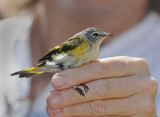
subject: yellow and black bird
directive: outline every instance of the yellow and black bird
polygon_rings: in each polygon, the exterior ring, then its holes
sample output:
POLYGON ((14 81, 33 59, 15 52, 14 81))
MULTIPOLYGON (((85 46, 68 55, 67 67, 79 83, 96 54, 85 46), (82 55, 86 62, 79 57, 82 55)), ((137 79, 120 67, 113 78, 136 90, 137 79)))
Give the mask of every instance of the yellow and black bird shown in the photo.
MULTIPOLYGON (((114 35, 110 33, 106 33, 101 30, 97 28, 91 27, 92 28, 88 28, 76 34, 72 37, 67 40, 63 43, 57 46, 52 49, 45 55, 40 59, 34 67, 24 70, 13 73, 11 76, 15 75, 19 75, 19 78, 27 77, 26 78, 30 77, 34 75, 40 74, 46 72, 58 72, 58 71, 79 66, 83 64, 97 59, 99 54, 99 49, 100 45, 104 38, 114 35)), ((74 86, 72 87, 76 90, 83 96, 85 95, 83 91, 84 90, 82 90, 76 86, 74 86)), ((84 87, 85 93, 88 92, 89 88, 84 84, 80 84, 84 87)))

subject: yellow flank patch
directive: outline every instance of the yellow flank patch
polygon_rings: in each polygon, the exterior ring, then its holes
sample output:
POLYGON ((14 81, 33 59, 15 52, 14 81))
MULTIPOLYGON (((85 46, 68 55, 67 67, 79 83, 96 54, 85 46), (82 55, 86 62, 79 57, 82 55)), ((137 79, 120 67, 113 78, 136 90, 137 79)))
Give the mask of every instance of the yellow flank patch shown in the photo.
POLYGON ((82 56, 89 51, 89 46, 90 46, 88 42, 86 42, 88 41, 84 42, 80 45, 74 49, 67 52, 69 52, 75 54, 77 55, 73 57, 75 58, 78 58, 78 56, 82 56))
POLYGON ((35 70, 41 67, 37 66, 34 66, 36 67, 31 67, 31 68, 24 70, 26 71, 30 71, 35 70))
POLYGON ((38 67, 39 68, 41 67, 37 66, 34 66, 36 67, 32 67, 28 69, 24 70, 25 71, 28 73, 36 73, 39 74, 44 72, 42 71, 38 71, 38 67), (37 71, 35 71, 36 69, 37 71))
POLYGON ((62 47, 59 46, 57 46, 52 49, 60 49, 62 47))
POLYGON ((35 73, 40 74, 44 72, 42 71, 28 71, 28 73, 35 73))

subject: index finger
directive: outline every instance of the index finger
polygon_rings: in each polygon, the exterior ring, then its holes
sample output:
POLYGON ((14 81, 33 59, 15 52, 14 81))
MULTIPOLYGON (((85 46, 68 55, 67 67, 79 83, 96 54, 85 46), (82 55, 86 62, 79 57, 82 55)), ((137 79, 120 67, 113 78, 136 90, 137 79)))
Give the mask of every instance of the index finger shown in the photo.
POLYGON ((115 57, 98 60, 85 64, 79 67, 68 69, 54 75, 52 79, 52 83, 55 88, 60 90, 62 89, 69 88, 75 85, 80 85, 78 84, 84 83, 102 78, 110 78, 128 76, 133 75, 139 73, 150 73, 145 71, 148 71, 147 65, 144 59, 138 58, 136 58, 121 56, 119 57, 115 57), (144 71, 145 72, 140 72, 140 71, 144 71))

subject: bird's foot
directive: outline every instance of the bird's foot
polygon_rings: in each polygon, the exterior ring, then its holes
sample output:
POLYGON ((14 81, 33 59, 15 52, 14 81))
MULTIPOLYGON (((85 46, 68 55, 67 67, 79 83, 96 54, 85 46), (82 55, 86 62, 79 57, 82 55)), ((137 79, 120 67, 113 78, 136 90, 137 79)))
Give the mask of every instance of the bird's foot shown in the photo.
POLYGON ((85 91, 86 94, 89 90, 88 86, 84 84, 80 84, 82 87, 83 85, 83 87, 85 91))
POLYGON ((80 88, 76 87, 78 86, 73 86, 73 87, 77 92, 78 90, 78 92, 81 96, 85 96, 85 94, 86 93, 87 93, 89 89, 87 85, 83 84, 80 84, 82 87, 83 85, 84 91, 80 88), (85 93, 83 92, 85 91, 85 93))

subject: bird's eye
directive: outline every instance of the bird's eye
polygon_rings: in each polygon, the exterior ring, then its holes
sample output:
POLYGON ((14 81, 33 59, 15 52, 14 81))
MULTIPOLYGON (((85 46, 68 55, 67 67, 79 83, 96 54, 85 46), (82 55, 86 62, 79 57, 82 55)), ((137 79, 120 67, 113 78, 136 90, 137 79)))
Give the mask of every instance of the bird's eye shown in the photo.
POLYGON ((96 37, 98 37, 98 34, 96 33, 92 34, 96 37))

